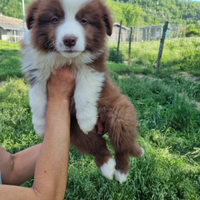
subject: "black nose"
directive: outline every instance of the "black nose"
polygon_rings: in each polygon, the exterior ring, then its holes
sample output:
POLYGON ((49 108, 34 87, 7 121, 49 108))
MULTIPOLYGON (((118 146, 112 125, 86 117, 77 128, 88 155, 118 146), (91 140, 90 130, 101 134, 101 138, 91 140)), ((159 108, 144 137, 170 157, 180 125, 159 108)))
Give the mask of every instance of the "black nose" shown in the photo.
POLYGON ((66 36, 63 38, 63 42, 65 46, 70 47, 77 45, 76 44, 77 38, 74 36, 66 36))

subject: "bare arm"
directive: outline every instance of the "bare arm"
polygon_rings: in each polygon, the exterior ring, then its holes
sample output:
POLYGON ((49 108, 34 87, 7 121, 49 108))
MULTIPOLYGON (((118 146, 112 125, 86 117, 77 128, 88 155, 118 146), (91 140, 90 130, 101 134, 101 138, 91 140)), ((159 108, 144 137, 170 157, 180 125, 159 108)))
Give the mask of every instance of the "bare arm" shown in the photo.
MULTIPOLYGON (((0 146, 0 169, 2 177, 2 180, 3 184, 14 185, 20 185, 26 181, 30 178, 34 176, 34 173, 37 160, 42 144, 38 144, 38 145, 33 146, 26 149, 13 155, 9 153, 0 146)), ((97 124, 97 125, 93 130, 94 133, 103 133, 107 132, 107 128, 103 126, 102 122, 98 119, 97 124)))
POLYGON ((26 149, 13 155, 4 150, 0 145, 0 169, 2 176, 2 180, 3 184, 21 185, 23 183, 30 178, 33 177, 35 169, 36 162, 41 148, 41 144, 39 144, 32 147, 26 149))
POLYGON ((70 112, 69 114, 70 97, 73 93, 75 81, 74 82, 74 77, 71 72, 67 69, 68 70, 61 70, 57 71, 57 76, 52 76, 50 81, 48 85, 48 92, 49 98, 47 108, 47 112, 46 116, 47 120, 46 127, 45 136, 37 162, 35 172, 35 178, 34 183, 32 188, 25 188, 14 186, 8 186, 4 185, 0 186, 0 199, 8 200, 15 199, 28 200, 26 199, 35 200, 39 199, 46 200, 51 200, 63 199, 66 187, 67 181, 67 170, 69 154, 70 132, 70 112))

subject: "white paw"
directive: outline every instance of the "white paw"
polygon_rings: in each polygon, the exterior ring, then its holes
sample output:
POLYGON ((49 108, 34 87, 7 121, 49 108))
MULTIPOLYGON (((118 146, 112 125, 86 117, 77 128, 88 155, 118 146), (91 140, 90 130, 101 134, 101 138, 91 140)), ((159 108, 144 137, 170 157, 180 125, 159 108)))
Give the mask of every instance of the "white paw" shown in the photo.
POLYGON ((116 163, 114 159, 112 158, 110 158, 107 163, 104 163, 100 168, 100 170, 103 176, 105 176, 107 178, 112 180, 113 179, 113 175, 115 171, 115 167, 116 163))
POLYGON ((32 121, 34 125, 34 129, 38 136, 42 138, 44 137, 46 126, 46 119, 43 119, 43 118, 39 120, 34 117, 33 117, 32 121))
POLYGON ((140 157, 142 157, 145 153, 144 149, 142 147, 142 153, 140 157))
POLYGON ((88 118, 82 119, 78 119, 78 123, 81 130, 86 134, 92 130, 93 130, 93 129, 95 126, 97 121, 97 117, 91 117, 89 120, 88 118))
POLYGON ((115 173, 115 176, 116 180, 120 182, 120 184, 121 184, 127 180, 128 173, 126 174, 120 172, 120 171, 117 170, 113 173, 115 173))
POLYGON ((43 138, 44 136, 45 130, 45 126, 41 126, 35 125, 34 127, 35 131, 39 137, 43 138))

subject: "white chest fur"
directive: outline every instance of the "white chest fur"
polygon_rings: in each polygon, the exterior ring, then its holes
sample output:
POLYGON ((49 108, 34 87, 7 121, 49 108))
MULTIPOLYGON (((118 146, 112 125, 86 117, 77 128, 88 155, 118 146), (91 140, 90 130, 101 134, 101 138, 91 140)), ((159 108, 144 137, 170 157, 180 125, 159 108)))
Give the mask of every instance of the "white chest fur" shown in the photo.
POLYGON ((71 63, 72 69, 76 76, 76 86, 74 94, 74 99, 76 111, 76 116, 80 127, 83 132, 87 133, 92 130, 96 123, 97 119, 97 105, 105 78, 105 74, 98 72, 92 68, 87 64, 91 62, 94 55, 85 54, 80 56, 80 58, 74 61, 63 57, 60 54, 52 52, 46 54, 39 52, 35 49, 30 44, 29 38, 25 37, 24 41, 25 47, 22 51, 23 55, 23 71, 26 73, 32 72, 29 75, 36 81, 30 89, 29 94, 31 110, 33 114, 32 121, 36 132, 40 137, 44 137, 46 122, 46 117, 47 95, 46 84, 48 79, 50 75, 56 68, 61 67, 67 64, 71 63))

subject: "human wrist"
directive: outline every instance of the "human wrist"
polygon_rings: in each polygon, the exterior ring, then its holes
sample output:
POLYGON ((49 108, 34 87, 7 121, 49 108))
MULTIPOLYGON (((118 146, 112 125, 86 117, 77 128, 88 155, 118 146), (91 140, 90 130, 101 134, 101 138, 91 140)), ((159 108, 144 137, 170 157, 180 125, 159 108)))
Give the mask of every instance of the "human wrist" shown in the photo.
POLYGON ((47 105, 47 113, 50 113, 48 112, 52 113, 52 112, 57 115, 57 114, 62 113, 63 116, 64 112, 66 114, 68 114, 70 109, 70 99, 68 98, 64 98, 66 99, 49 99, 47 105))
POLYGON ((61 104, 66 105, 70 105, 70 101, 71 101, 70 97, 65 97, 67 98, 48 98, 48 104, 50 104, 54 105, 58 104, 61 105, 59 104, 63 105, 61 104))

